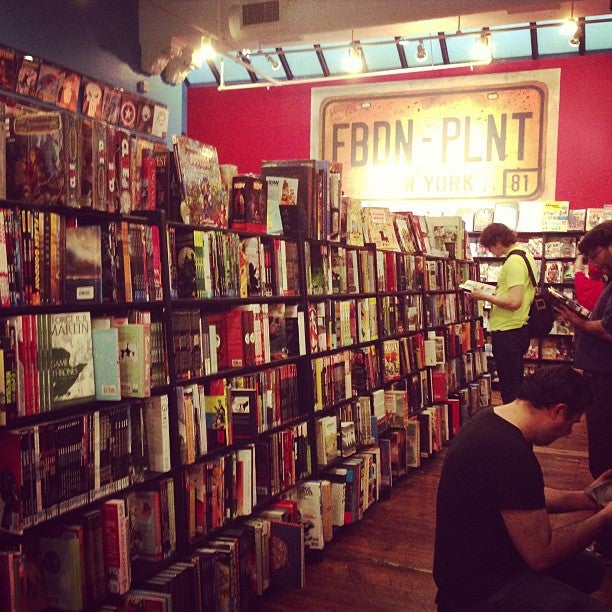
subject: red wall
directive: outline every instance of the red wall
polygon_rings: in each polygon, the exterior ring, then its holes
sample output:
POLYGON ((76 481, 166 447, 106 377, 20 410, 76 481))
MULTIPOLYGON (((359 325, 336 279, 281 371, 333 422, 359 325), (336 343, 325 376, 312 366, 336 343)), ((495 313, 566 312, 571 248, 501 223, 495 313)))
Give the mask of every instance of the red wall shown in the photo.
MULTIPOLYGON (((556 200, 569 200, 572 208, 598 207, 612 203, 612 53, 582 57, 506 63, 477 69, 479 73, 495 73, 556 68, 561 68, 561 80, 558 139, 556 200)), ((220 92, 214 87, 189 87, 187 103, 187 133, 191 137, 217 147, 221 163, 237 164, 240 172, 259 172, 263 159, 298 159, 310 157, 310 93, 314 85, 303 84, 289 86, 226 91, 220 92)), ((445 78, 430 72, 421 74, 411 73, 406 79, 445 78)), ((470 70, 459 69, 444 71, 444 77, 468 75, 470 70)), ((339 82, 324 82, 321 86, 335 85, 339 82)), ((381 78, 377 81, 398 79, 381 78)))

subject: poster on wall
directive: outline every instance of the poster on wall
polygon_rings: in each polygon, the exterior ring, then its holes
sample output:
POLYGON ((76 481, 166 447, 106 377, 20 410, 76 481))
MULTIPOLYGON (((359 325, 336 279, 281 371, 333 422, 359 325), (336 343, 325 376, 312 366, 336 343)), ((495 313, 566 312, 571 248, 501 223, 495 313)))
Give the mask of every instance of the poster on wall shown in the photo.
POLYGON ((319 88, 313 88, 311 96, 311 156, 343 163, 343 193, 360 199, 376 198, 427 201, 487 200, 491 201, 555 199, 556 163, 560 70, 555 69, 523 72, 319 88))

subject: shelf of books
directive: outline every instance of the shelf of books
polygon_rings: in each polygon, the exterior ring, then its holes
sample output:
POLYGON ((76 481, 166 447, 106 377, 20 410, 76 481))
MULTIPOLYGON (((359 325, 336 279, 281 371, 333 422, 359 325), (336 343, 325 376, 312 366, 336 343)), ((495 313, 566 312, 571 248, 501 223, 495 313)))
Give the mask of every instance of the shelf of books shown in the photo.
MULTIPOLYGON (((512 229, 517 229, 517 244, 532 254, 538 266, 536 273, 541 285, 560 293, 559 299, 575 302, 574 273, 574 262, 578 253, 577 245, 584 232, 586 220, 592 225, 599 217, 586 210, 569 210, 568 203, 534 203, 524 203, 523 215, 529 217, 529 221, 520 222, 520 209, 515 207, 511 208, 516 216, 504 219, 512 229), (546 216, 547 207, 557 215, 546 216), (536 211, 526 207, 527 204, 535 204, 536 211)), ((525 373, 533 372, 539 365, 552 362, 573 362, 573 329, 560 318, 555 321, 549 336, 541 339, 532 338, 525 356, 525 373)), ((471 232, 469 239, 470 251, 478 265, 478 280, 494 288, 503 260, 490 255, 478 243, 479 232, 471 232)), ((487 328, 489 310, 484 309, 484 324, 487 328)), ((494 217, 494 210, 490 210, 490 223, 494 217)), ((488 369, 495 370, 492 359, 488 369)), ((485 215, 481 211, 479 218, 485 215)))
POLYGON ((427 218, 366 206, 342 194, 342 168, 337 163, 314 160, 266 160, 259 175, 239 175, 235 166, 219 165, 215 148, 183 136, 173 137, 172 151, 166 145, 167 108, 8 48, 17 79, 0 104, 0 329, 0 590, 9 610, 122 608, 189 609, 246 609, 252 598, 277 585, 303 586, 306 556, 327 547, 337 529, 360 519, 374 501, 390 493, 393 482, 437 452, 475 410, 487 403, 488 381, 483 369, 481 315, 457 288, 460 281, 475 277, 474 264, 466 258, 465 230, 455 218, 427 218), (47 92, 50 72, 75 88, 73 102, 47 92))

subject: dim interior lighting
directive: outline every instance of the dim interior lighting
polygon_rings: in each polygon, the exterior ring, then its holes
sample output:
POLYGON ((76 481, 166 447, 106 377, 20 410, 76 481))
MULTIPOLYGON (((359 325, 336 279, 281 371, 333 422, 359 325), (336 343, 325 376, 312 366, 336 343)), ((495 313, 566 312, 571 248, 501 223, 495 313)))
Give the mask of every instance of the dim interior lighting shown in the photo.
POLYGON ((484 31, 477 37, 474 54, 476 59, 483 62, 491 62, 492 60, 491 38, 491 34, 484 31))
POLYGON ((422 62, 426 60, 428 55, 423 43, 423 40, 419 40, 416 51, 415 55, 415 59, 419 62, 422 62))
POLYGON ((271 64, 271 67, 273 71, 275 71, 279 70, 280 66, 280 62, 270 55, 266 54, 265 56, 267 61, 271 64))
POLYGON ((353 73, 357 73, 363 71, 363 60, 361 47, 352 39, 349 46, 347 55, 344 62, 344 66, 347 72, 353 73))

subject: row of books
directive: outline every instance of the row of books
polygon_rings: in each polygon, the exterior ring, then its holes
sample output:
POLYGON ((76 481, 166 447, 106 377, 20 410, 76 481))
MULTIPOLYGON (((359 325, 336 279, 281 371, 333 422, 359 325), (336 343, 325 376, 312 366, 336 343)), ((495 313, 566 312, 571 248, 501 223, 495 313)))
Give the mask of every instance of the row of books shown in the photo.
POLYGON ((153 210, 157 208, 157 170, 156 151, 165 151, 165 145, 94 118, 84 117, 65 111, 53 111, 30 104, 18 102, 13 105, 2 103, 0 107, 0 116, 6 129, 2 134, 0 143, 5 151, 4 163, 0 169, 0 198, 35 204, 60 204, 103 211, 128 213, 139 210, 153 210))
POLYGON ((415 331, 423 329, 423 301, 422 294, 414 294, 405 295, 385 295, 380 298, 381 302, 382 317, 381 322, 383 336, 398 334, 415 331))
POLYGON ((372 293, 376 292, 375 264, 372 250, 347 248, 338 245, 323 243, 309 243, 305 243, 306 272, 306 286, 308 295, 356 293, 372 293))
POLYGON ((514 231, 521 232, 563 232, 572 231, 583 232, 591 229, 603 221, 612 218, 612 205, 605 205, 601 208, 573 209, 568 201, 512 201, 498 203, 491 207, 478 208, 473 214, 473 226, 470 231, 480 232, 489 224, 495 222, 504 224, 514 231))
POLYGON ((387 292, 422 291, 425 286, 425 256, 409 253, 410 254, 388 251, 376 251, 377 260, 376 265, 379 291, 387 292))
POLYGON ((242 237, 235 233, 216 230, 196 230, 180 231, 171 226, 169 236, 171 255, 171 289, 173 297, 202 299, 218 297, 289 296, 298 294, 300 285, 298 268, 298 247, 295 241, 256 236, 242 237))
POLYGON ((231 369, 267 363, 288 358, 304 352, 304 332, 300 329, 303 318, 296 306, 282 303, 239 306, 223 312, 202 314, 200 310, 181 310, 173 313, 174 332, 173 346, 175 365, 175 374, 179 380, 186 380, 231 369))
POLYGON ((110 494, 116 493, 133 483, 142 481, 148 472, 161 472, 170 470, 167 395, 145 400, 28 427, 0 431, 0 457, 2 465, 2 476, 12 494, 0 498, 0 530, 21 534, 25 529, 110 494))
POLYGON ((124 317, 97 317, 92 320, 89 311, 82 312, 18 315, 0 320, 0 423, 4 425, 14 422, 17 418, 31 415, 94 399, 114 401, 129 397, 150 397, 152 386, 168 384, 164 331, 161 321, 152 323, 149 312, 133 312, 124 317))
POLYGON ((215 378, 206 383, 192 384, 177 388, 177 403, 181 464, 190 464, 214 450, 236 443, 255 440, 257 435, 303 416, 299 399, 297 369, 296 364, 286 364, 248 375, 230 378, 215 378))
POLYGON ((572 336, 558 335, 555 337, 550 337, 539 339, 531 339, 530 344, 525 354, 525 358, 531 360, 541 360, 564 361, 568 362, 573 360, 574 349, 572 336))
POLYGON ((3 307, 27 305, 71 304, 88 304, 105 302, 160 301, 162 297, 159 227, 128 222, 111 222, 100 225, 78 225, 76 220, 50 211, 22 209, 0 209, 0 303, 3 307))
MULTIPOLYGON (((575 236, 546 236, 539 235, 535 236, 530 236, 527 240, 519 238, 516 244, 533 255, 535 259, 546 258, 575 258, 577 254, 577 244, 578 238, 575 236)), ((470 241, 470 251, 473 257, 492 257, 494 256, 478 243, 478 236, 473 236, 470 241)))

